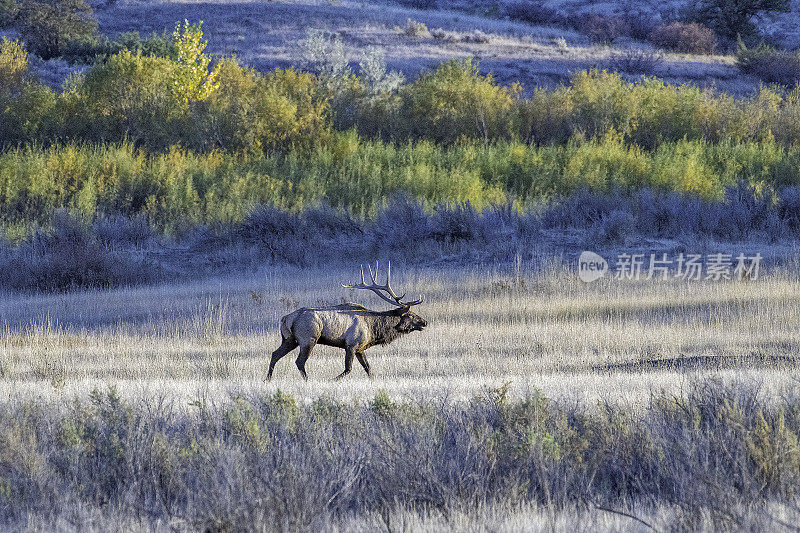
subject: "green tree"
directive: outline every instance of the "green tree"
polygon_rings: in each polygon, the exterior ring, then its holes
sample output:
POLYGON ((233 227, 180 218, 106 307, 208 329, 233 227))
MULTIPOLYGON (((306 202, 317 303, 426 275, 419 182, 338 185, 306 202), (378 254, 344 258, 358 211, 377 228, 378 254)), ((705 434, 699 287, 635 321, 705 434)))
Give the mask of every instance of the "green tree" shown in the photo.
POLYGON ((23 0, 19 8, 18 20, 22 36, 29 50, 44 59, 58 57, 65 44, 72 40, 94 36, 97 31, 97 22, 94 17, 91 7, 83 0, 23 0))
POLYGON ((703 24, 716 31, 718 35, 734 40, 740 35, 746 37, 755 35, 756 29, 752 19, 766 13, 775 12, 790 12, 790 0, 700 0, 694 8, 692 14, 694 20, 703 24))

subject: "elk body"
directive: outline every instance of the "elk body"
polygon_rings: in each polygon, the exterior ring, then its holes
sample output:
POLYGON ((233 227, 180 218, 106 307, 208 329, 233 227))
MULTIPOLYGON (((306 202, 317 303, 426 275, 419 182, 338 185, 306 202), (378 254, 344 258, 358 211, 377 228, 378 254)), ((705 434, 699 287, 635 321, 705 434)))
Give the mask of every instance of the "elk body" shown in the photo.
POLYGON ((402 297, 397 297, 390 286, 390 264, 387 270, 387 284, 379 285, 376 280, 375 274, 369 269, 371 284, 365 285, 363 267, 361 271, 361 283, 357 285, 343 285, 344 287, 370 290, 395 307, 388 311, 372 311, 359 304, 349 303, 326 307, 301 308, 283 317, 280 322, 282 345, 272 353, 267 379, 271 379, 275 364, 283 357, 296 348, 301 348, 295 364, 303 377, 307 379, 305 365, 314 347, 319 344, 345 349, 344 371, 335 379, 339 379, 351 372, 353 359, 356 358, 369 376, 370 368, 364 351, 373 346, 387 344, 408 332, 421 331, 428 325, 425 320, 410 310, 412 306, 422 303, 422 298, 411 302, 403 302, 402 297))

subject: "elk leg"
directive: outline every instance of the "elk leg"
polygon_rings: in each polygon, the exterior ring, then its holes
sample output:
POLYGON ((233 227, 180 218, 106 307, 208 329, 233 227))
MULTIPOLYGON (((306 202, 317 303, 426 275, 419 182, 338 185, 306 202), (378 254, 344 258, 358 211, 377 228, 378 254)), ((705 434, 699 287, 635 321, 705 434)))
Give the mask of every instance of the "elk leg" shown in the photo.
POLYGON ((316 344, 311 344, 300 348, 300 353, 296 361, 296 365, 302 376, 306 381, 308 378, 305 368, 305 365, 315 345, 316 344))
POLYGON ((370 366, 363 351, 358 351, 355 355, 357 359, 361 365, 364 369, 368 377, 371 377, 370 370, 370 366))
POLYGON ((297 342, 292 339, 288 339, 284 338, 280 347, 273 352, 270 363, 267 378, 267 380, 271 380, 274 368, 277 362, 283 357, 298 346, 297 342))
POLYGON ((353 360, 355 353, 355 349, 348 347, 346 347, 345 350, 346 351, 345 356, 345 368, 343 372, 334 379, 339 380, 351 372, 353 360))

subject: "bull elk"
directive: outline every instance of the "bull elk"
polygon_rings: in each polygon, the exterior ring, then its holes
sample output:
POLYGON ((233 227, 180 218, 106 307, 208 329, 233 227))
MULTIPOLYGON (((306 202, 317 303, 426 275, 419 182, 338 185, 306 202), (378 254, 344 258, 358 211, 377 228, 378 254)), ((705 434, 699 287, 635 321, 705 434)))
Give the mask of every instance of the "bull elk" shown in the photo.
POLYGON ((314 347, 319 344, 345 349, 344 371, 335 379, 340 379, 350 373, 354 356, 370 377, 370 366, 365 355, 365 350, 373 346, 387 344, 408 332, 421 331, 428 325, 425 320, 411 311, 411 307, 422 303, 422 296, 415 301, 403 302, 404 295, 397 297, 390 285, 391 265, 387 267, 386 285, 379 285, 376 279, 378 268, 377 262, 375 272, 368 266, 371 284, 365 284, 363 264, 361 268, 361 280, 359 284, 341 285, 346 288, 370 290, 395 308, 388 311, 373 311, 353 302, 325 307, 301 308, 280 319, 281 346, 272 353, 267 379, 271 379, 275 365, 280 359, 299 346, 300 350, 296 365, 304 379, 308 379, 305 365, 314 347))

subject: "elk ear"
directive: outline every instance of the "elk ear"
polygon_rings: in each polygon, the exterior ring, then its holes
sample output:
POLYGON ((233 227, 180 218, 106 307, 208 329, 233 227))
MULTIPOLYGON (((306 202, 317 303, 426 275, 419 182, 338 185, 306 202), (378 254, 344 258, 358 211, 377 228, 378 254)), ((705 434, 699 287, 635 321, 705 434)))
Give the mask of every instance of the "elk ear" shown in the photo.
POLYGON ((399 316, 403 316, 407 314, 410 310, 410 306, 404 305, 399 307, 398 307, 394 310, 395 314, 399 316))

